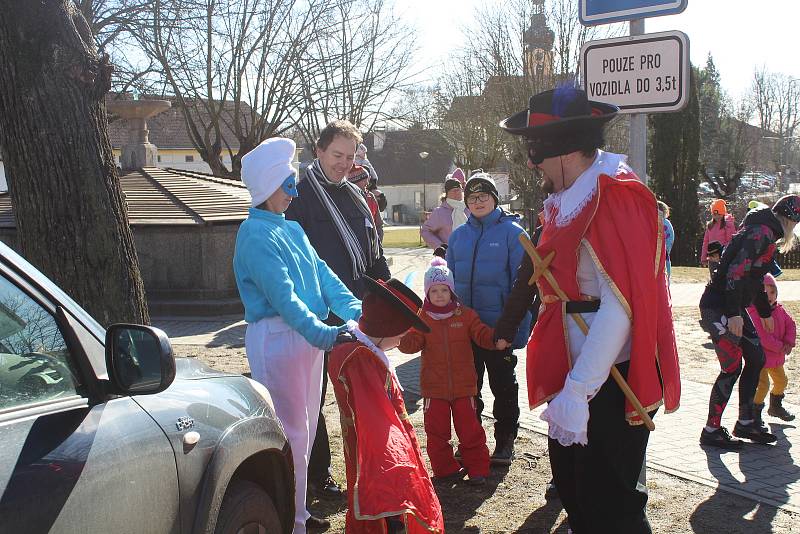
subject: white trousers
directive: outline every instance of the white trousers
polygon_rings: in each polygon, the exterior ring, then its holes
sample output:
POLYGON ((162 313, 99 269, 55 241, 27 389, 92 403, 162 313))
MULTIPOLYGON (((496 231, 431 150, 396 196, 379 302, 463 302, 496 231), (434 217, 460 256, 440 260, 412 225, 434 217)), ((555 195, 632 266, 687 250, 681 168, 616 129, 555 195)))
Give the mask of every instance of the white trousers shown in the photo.
POLYGON ((306 508, 307 478, 308 462, 316 431, 321 400, 322 378, 324 362, 323 351, 311 345, 297 332, 293 330, 279 317, 263 319, 247 326, 245 338, 245 348, 253 379, 265 385, 272 397, 276 413, 283 426, 292 449, 295 481, 295 511, 294 534, 306 534, 305 522, 310 515, 306 508))

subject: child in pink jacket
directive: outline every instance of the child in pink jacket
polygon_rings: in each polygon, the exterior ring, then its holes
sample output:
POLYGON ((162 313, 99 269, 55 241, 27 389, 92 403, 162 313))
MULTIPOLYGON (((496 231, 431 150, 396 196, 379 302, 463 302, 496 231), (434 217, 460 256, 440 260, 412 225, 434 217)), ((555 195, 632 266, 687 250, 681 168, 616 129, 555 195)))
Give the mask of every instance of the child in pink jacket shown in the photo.
POLYGON ((700 259, 701 264, 705 266, 708 262, 708 246, 710 242, 717 241, 724 247, 731 241, 732 237, 736 231, 735 221, 733 215, 727 212, 726 202, 722 199, 718 199, 711 203, 709 209, 713 218, 708 223, 705 231, 700 259))
POLYGON ((764 278, 765 291, 772 308, 772 317, 774 321, 774 327, 772 332, 767 331, 754 306, 748 307, 748 312, 755 326, 766 357, 765 364, 760 374, 759 383, 754 398, 756 414, 759 419, 762 411, 769 386, 772 378, 772 389, 768 414, 786 421, 791 421, 796 417, 781 406, 788 380, 784 368, 785 358, 794 348, 796 340, 796 328, 795 321, 777 301, 778 292, 775 278, 770 274, 766 274, 764 278))

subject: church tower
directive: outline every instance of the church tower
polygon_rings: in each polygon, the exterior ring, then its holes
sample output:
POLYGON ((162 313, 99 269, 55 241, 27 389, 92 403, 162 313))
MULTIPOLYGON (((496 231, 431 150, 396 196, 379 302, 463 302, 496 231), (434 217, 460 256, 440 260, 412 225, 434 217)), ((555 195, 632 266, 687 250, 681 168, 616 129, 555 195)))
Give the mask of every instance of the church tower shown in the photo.
POLYGON ((525 74, 531 78, 535 85, 540 87, 553 77, 553 56, 554 32, 548 27, 544 10, 544 0, 532 0, 533 4, 530 27, 524 32, 523 39, 525 74))

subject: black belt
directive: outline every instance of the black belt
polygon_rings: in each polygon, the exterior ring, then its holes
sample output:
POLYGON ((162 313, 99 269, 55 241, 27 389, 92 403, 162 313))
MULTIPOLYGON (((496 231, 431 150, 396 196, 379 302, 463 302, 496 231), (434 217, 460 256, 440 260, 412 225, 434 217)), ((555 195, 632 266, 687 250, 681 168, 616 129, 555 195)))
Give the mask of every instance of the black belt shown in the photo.
POLYGON ((577 313, 593 313, 598 311, 600 306, 600 300, 599 299, 595 300, 570 301, 566 302, 566 312, 570 314, 577 313))

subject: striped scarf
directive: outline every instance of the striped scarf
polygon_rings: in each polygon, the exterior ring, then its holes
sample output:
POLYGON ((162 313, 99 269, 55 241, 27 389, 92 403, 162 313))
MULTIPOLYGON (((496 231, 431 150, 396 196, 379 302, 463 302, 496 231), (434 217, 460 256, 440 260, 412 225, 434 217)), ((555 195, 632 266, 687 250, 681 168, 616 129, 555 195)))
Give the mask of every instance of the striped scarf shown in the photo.
POLYGON ((338 183, 334 183, 327 178, 320 165, 319 160, 315 160, 306 170, 306 178, 320 203, 329 213, 350 260, 352 268, 353 279, 357 280, 363 277, 367 269, 371 267, 380 254, 379 243, 377 233, 370 210, 363 193, 358 187, 344 179, 338 183), (368 251, 363 250, 359 241, 353 230, 327 192, 326 187, 332 187, 345 188, 360 212, 364 215, 368 241, 370 250, 368 251))

